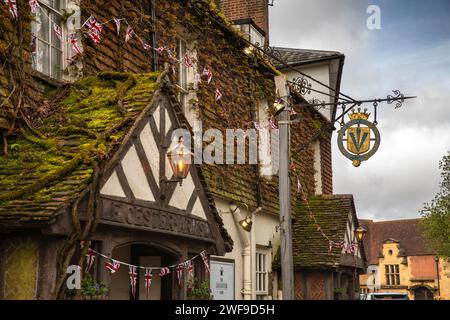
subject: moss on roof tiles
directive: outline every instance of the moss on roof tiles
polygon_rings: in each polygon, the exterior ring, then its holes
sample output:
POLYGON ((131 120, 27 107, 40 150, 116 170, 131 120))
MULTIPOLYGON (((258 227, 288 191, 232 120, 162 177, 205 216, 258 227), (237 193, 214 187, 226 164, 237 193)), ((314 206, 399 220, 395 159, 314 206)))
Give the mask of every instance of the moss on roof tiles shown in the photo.
POLYGON ((24 129, 19 137, 10 142, 11 150, 8 157, 0 156, 0 219, 41 220, 49 219, 60 209, 74 199, 90 182, 95 162, 107 156, 125 134, 126 128, 116 131, 110 131, 127 119, 133 120, 148 105, 157 86, 157 73, 141 74, 130 74, 105 72, 98 75, 84 78, 70 86, 67 93, 63 99, 45 111, 45 115, 35 119, 36 129, 40 134, 35 134, 24 129))
MULTIPOLYGON (((293 252, 294 267, 299 268, 334 268, 339 264, 341 255, 341 249, 336 247, 329 249, 329 241, 322 235, 313 219, 310 218, 310 208, 322 230, 333 242, 338 243, 344 240, 349 214, 353 209, 353 198, 349 195, 321 195, 309 197, 309 208, 303 201, 293 208, 293 215, 294 221, 292 226, 293 252)), ((278 252, 273 264, 275 268, 280 268, 280 258, 278 252)))

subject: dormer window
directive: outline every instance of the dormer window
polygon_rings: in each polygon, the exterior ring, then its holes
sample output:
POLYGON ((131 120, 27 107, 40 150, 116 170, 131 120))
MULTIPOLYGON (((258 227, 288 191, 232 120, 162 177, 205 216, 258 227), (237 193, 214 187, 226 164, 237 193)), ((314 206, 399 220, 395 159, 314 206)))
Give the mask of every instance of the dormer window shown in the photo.
POLYGON ((245 19, 241 20, 237 20, 233 22, 235 26, 239 31, 245 35, 247 40, 251 42, 253 44, 259 46, 264 46, 265 44, 265 32, 260 28, 256 25, 252 19, 245 19))

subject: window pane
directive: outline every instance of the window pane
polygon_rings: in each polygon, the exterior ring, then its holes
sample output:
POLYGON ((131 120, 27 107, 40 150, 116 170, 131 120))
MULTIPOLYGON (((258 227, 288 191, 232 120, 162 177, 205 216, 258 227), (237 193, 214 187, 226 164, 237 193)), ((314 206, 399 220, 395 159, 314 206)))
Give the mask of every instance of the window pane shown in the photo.
POLYGON ((399 273, 399 265, 395 265, 396 274, 397 273, 399 273))
MULTIPOLYGON (((39 32, 38 37, 40 37, 38 38, 47 42, 49 41, 49 21, 47 16, 44 15, 46 14, 41 14, 40 17, 41 25, 40 23, 40 28, 38 28, 39 32)), ((46 11, 45 9, 42 10, 46 11)))
POLYGON ((389 266, 387 265, 385 265, 385 273, 388 274, 389 272, 389 266))
POLYGON ((396 284, 399 285, 400 285, 400 279, 399 275, 396 275, 396 284))
POLYGON ((394 273, 394 265, 391 265, 390 268, 391 273, 394 273))
POLYGON ((41 41, 38 41, 38 50, 37 57, 36 70, 37 70, 47 75, 50 75, 49 64, 49 45, 41 41))
POLYGON ((390 285, 390 279, 389 275, 386 275, 386 285, 390 285))
MULTIPOLYGON (((60 39, 57 36, 55 31, 53 30, 54 26, 52 24, 51 29, 51 44, 59 49, 61 49, 61 43, 60 39)), ((61 19, 56 15, 52 13, 51 15, 50 13, 51 20, 57 24, 61 27, 61 19)))

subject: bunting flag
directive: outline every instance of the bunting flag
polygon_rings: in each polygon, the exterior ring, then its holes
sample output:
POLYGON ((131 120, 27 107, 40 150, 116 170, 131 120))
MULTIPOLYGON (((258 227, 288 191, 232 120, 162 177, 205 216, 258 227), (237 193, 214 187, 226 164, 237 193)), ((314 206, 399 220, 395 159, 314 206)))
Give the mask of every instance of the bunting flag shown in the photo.
POLYGON ((149 294, 152 281, 152 269, 148 268, 146 268, 144 277, 145 281, 146 295, 147 299, 149 298, 149 294))
POLYGON ((190 260, 186 262, 186 269, 188 273, 188 280, 191 284, 193 282, 194 278, 193 265, 191 260, 190 260))
POLYGON ((190 68, 194 67, 194 65, 191 58, 188 54, 187 52, 183 57, 183 62, 185 66, 185 67, 190 68))
POLYGON ((223 95, 222 94, 218 88, 217 87, 215 94, 215 100, 218 101, 222 98, 223 95))
POLYGON ((168 267, 164 267, 162 268, 161 269, 159 275, 159 276, 163 277, 161 276, 165 276, 169 274, 170 274, 170 269, 168 267))
POLYGON ((89 272, 93 265, 95 260, 96 252, 93 250, 89 248, 86 255, 86 271, 89 272))
POLYGON ((117 18, 113 18, 113 20, 115 23, 116 24, 117 36, 120 36, 120 30, 121 24, 121 20, 117 18))
POLYGON ((112 274, 116 273, 119 269, 120 267, 120 263, 115 260, 111 259, 111 261, 107 262, 105 262, 105 267, 110 270, 111 274, 112 274))
POLYGON ((96 32, 91 30, 89 33, 89 35, 93 42, 97 44, 100 43, 100 37, 99 33, 96 32))
POLYGON ((155 49, 157 52, 161 52, 160 53, 165 51, 167 49, 164 47, 159 47, 155 49))
POLYGON ((273 118, 273 117, 269 119, 269 128, 272 129, 276 129, 278 128, 273 118))
POLYGON ((136 293, 137 275, 137 267, 135 266, 129 266, 129 270, 131 289, 133 299, 136 299, 136 293))
POLYGON ((144 50, 148 51, 153 48, 149 45, 145 43, 142 43, 143 45, 144 50))
POLYGON ((53 23, 53 28, 55 33, 58 38, 58 39, 62 41, 62 28, 58 25, 55 23, 53 23))
POLYGON ((176 271, 177 275, 178 283, 179 288, 181 288, 182 284, 182 279, 183 275, 184 265, 182 264, 180 264, 176 266, 176 271))
POLYGON ((204 264, 206 270, 209 275, 210 273, 209 264, 207 254, 206 256, 206 251, 204 251, 200 253, 200 255, 204 264))
POLYGON ((17 9, 16 0, 4 0, 4 2, 7 6, 10 12, 14 19, 18 20, 18 13, 17 9))
POLYGON ((81 54, 82 52, 80 47, 79 47, 77 35, 76 33, 72 33, 71 35, 70 33, 70 41, 72 49, 76 54, 81 54))
POLYGON ((201 75, 207 76, 207 82, 209 85, 212 79, 213 75, 213 74, 212 70, 210 68, 206 68, 206 66, 203 71, 203 74, 201 75))
POLYGON ((125 43, 127 43, 135 34, 134 30, 130 27, 132 26, 128 26, 126 32, 125 43))
POLYGON ((99 34, 102 32, 103 28, 102 24, 99 22, 97 20, 94 16, 91 15, 85 23, 85 24, 90 31, 99 34))
POLYGON ((34 14, 38 13, 39 9, 39 5, 37 1, 38 0, 30 0, 29 3, 30 9, 32 14, 34 14))

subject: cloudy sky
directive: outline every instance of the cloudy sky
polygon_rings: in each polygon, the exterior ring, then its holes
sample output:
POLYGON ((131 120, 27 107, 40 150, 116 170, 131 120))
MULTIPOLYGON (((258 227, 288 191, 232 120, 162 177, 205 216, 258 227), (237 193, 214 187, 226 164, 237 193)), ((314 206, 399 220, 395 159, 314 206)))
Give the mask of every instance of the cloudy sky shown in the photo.
POLYGON ((438 191, 439 177, 438 162, 450 148, 450 0, 417 0, 275 0, 275 6, 270 8, 270 37, 271 45, 288 47, 340 51, 346 55, 341 91, 355 98, 371 98, 384 97, 394 89, 399 89, 406 95, 419 96, 416 100, 405 102, 403 108, 396 110, 391 105, 383 104, 379 109, 378 121, 382 139, 379 151, 368 161, 356 168, 337 151, 335 136, 333 155, 335 193, 350 193, 354 195, 359 218, 386 220, 418 217, 424 202, 430 201, 438 191), (369 16, 366 12, 369 5, 378 5, 381 10, 381 30, 369 30, 366 26, 366 21, 369 16))

